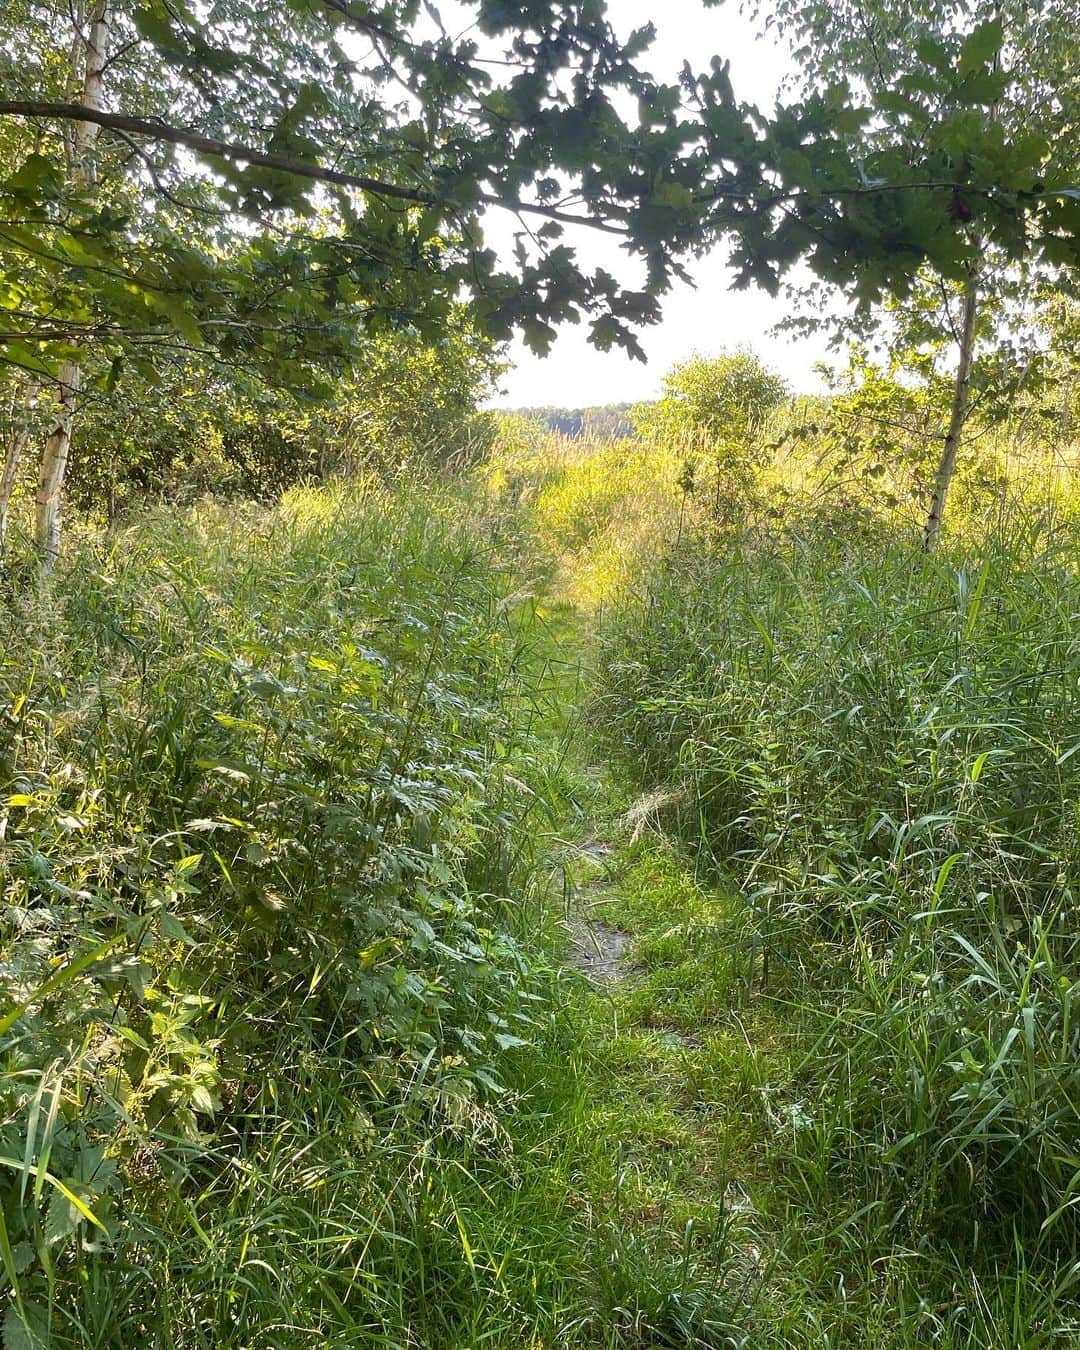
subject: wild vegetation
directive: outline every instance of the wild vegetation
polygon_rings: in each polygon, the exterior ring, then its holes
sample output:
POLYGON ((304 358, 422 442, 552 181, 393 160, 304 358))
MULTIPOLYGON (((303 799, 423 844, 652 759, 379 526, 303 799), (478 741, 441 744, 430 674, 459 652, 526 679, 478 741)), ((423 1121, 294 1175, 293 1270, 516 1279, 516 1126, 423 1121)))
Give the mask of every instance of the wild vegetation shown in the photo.
POLYGON ((777 4, 767 17, 799 44, 799 77, 769 116, 739 104, 722 60, 669 86, 649 74, 651 30, 622 34, 595 0, 471 4, 472 29, 410 1, 183 4, 17 0, 0 15, 0 436, 0 1339, 5 1350, 347 1346, 400 1350, 853 1347, 1029 1350, 1080 1344, 1080 411, 1075 284, 1080 218, 1075 3, 777 4), (778 288, 799 264, 850 299, 827 392, 799 396, 753 351, 687 352, 650 404, 501 415, 485 410, 514 331, 542 351, 561 322, 586 319, 595 345, 630 350, 693 255, 724 245, 744 282, 778 288), (617 275, 579 246, 582 229, 617 238, 640 273, 617 275), (523 226, 506 259, 482 235, 495 210, 523 226))
MULTIPOLYGON (((1074 910, 1080 867, 1077 688, 1080 539, 1076 446, 1032 444, 1019 424, 999 430, 968 479, 952 533, 932 562, 919 546, 919 519, 901 502, 902 462, 883 491, 878 472, 838 478, 829 424, 849 417, 851 394, 819 404, 820 428, 749 451, 759 479, 736 526, 716 521, 712 484, 691 495, 678 442, 611 473, 612 448, 583 446, 548 465, 531 510, 542 537, 563 551, 567 592, 601 611, 585 717, 628 805, 599 904, 605 922, 633 935, 615 1023, 653 1120, 640 1134, 686 1152, 675 1193, 699 1226, 724 1215, 727 1273, 717 1330, 688 1344, 1040 1345, 1072 1342, 1077 1333, 1075 1205, 1078 1114, 1071 1002, 1077 979, 1074 910), (564 520, 591 523, 587 539, 566 536, 564 520)), ((881 378, 860 383, 858 396, 879 407, 881 378)))
POLYGON ((1070 461, 1019 442, 1025 473, 973 475, 954 533, 931 562, 919 547, 917 523, 868 476, 836 485, 807 436, 769 439, 798 409, 762 416, 741 477, 743 518, 716 517, 712 472, 733 492, 721 449, 687 485, 686 438, 607 446, 526 440, 511 419, 482 463, 449 479, 291 490, 277 505, 201 505, 80 534, 46 592, 9 592, 4 660, 4 1258, 8 1343, 81 1346, 353 1343, 397 1345, 1044 1345, 1067 1339, 1076 1317, 1075 885, 1078 872, 1078 501, 1070 461), (574 969, 577 945, 621 934, 612 984, 595 989, 574 969))

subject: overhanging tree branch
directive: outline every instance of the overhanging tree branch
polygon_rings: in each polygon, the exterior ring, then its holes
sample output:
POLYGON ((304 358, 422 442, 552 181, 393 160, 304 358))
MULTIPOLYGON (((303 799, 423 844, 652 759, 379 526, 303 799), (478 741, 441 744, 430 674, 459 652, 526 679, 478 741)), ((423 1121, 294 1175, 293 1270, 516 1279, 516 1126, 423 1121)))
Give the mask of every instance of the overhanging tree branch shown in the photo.
MULTIPOLYGON (((92 109, 76 103, 29 100, 1 100, 0 115, 94 123, 124 136, 137 135, 165 143, 183 146, 209 156, 263 167, 294 176, 362 191, 385 198, 423 206, 453 206, 453 202, 433 192, 350 173, 307 161, 262 151, 250 146, 208 137, 196 131, 178 127, 161 121, 92 109)), ((480 192, 478 199, 482 204, 499 206, 540 216, 561 223, 582 226, 620 236, 628 232, 622 227, 593 217, 574 214, 532 203, 506 200, 494 194, 480 192)))
MULTIPOLYGON (((112 130, 126 139, 130 134, 188 148, 203 154, 235 162, 256 165, 293 176, 349 188, 413 205, 454 207, 453 201, 432 191, 351 173, 305 160, 263 151, 237 142, 225 141, 161 121, 89 108, 79 103, 36 100, 0 100, 0 115, 91 123, 112 130)), ((1036 201, 1075 196, 1078 188, 1070 186, 1006 192, 990 185, 982 188, 950 179, 823 186, 819 188, 757 192, 714 187, 693 197, 695 206, 736 202, 765 212, 781 205, 815 201, 884 196, 898 193, 940 191, 963 192, 983 197, 1012 195, 1019 201, 1036 201)), ((627 228, 593 216, 581 215, 536 203, 507 199, 496 194, 480 192, 477 202, 537 216, 560 223, 585 227, 613 235, 627 236, 627 228)))
POLYGON ((420 205, 435 205, 438 200, 434 195, 421 190, 349 173, 301 160, 257 150, 253 147, 216 139, 154 119, 142 118, 87 108, 77 103, 19 100, 0 100, 0 115, 90 122, 118 132, 144 136, 157 141, 183 146, 214 157, 253 164, 312 180, 326 182, 420 205))

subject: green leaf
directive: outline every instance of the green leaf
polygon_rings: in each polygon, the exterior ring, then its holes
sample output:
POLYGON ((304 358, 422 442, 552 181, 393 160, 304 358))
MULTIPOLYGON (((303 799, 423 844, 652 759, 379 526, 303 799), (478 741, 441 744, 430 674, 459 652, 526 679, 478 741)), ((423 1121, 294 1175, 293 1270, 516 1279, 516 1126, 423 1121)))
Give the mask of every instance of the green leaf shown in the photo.
POLYGON ((12 1251, 13 1267, 17 1274, 25 1273, 34 1263, 37 1258, 33 1248, 29 1242, 24 1240, 14 1244, 12 1251))
POLYGON ((33 1005, 73 979, 84 970, 98 961, 122 940, 119 935, 98 947, 85 953, 54 974, 35 990, 29 999, 14 1008, 0 1020, 0 1036, 5 1035, 25 1013, 33 1005))
POLYGON ((959 74, 964 78, 985 66, 997 56, 1003 44, 1003 26, 999 17, 980 24, 964 41, 961 48, 959 62, 959 74))
POLYGON ((192 1109, 204 1114, 213 1115, 217 1110, 219 1104, 208 1088, 202 1084, 197 1084, 191 1089, 190 1098, 192 1109))
POLYGON ((174 916, 168 913, 162 913, 159 919, 159 931, 166 940, 179 941, 189 946, 197 946, 197 942, 174 916))
POLYGON ((688 188, 678 183, 667 182, 661 184, 653 190, 649 198, 650 205, 682 209, 690 207, 693 203, 693 194, 688 188))
POLYGON ((77 1230, 83 1218, 78 1209, 65 1195, 58 1191, 54 1191, 48 1203, 45 1224, 45 1240, 47 1245, 52 1245, 62 1241, 77 1230))
POLYGON ((14 173, 6 180, 5 187, 22 195, 31 196, 38 200, 54 199, 63 193, 63 178, 56 163, 45 156, 36 153, 28 156, 14 173))
POLYGON ((897 90, 890 89, 879 92, 875 98, 875 102, 881 110, 915 118, 926 116, 926 110, 917 100, 897 90))
POLYGON ((2 1332, 4 1350, 45 1350, 48 1344, 48 1317, 45 1309, 36 1304, 23 1302, 20 1309, 17 1304, 10 1304, 4 1316, 2 1332))
POLYGON ((944 75, 949 75, 952 71, 952 61, 949 49, 942 41, 927 36, 920 38, 916 45, 916 53, 922 61, 944 75))
POLYGON ((991 106, 997 103, 1003 98, 1007 88, 1007 77, 1001 72, 981 69, 968 77, 957 87, 955 94, 957 101, 965 104, 991 106))

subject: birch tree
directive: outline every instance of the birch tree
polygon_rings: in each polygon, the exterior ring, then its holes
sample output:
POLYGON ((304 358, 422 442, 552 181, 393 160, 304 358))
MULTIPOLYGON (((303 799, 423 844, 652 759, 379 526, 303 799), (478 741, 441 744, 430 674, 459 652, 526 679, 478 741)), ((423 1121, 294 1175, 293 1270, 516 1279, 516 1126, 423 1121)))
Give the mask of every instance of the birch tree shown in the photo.
MULTIPOLYGON (((1077 59, 1080 6, 1075 0, 1052 0, 1035 8, 1020 0, 951 0, 945 4, 919 0, 780 0, 775 15, 795 35, 796 55, 808 87, 843 85, 866 111, 865 148, 878 154, 903 146, 910 156, 935 156, 953 166, 979 162, 993 167, 1003 185, 1030 174, 1036 184, 1060 182, 1069 200, 1080 194, 1080 70, 1077 59)), ((1023 320, 1036 298, 1049 288, 1072 285, 1076 258, 1061 238, 1035 239, 1021 219, 1011 237, 1001 238, 983 228, 980 203, 958 183, 947 210, 968 241, 968 258, 929 256, 893 294, 889 313, 868 306, 855 326, 864 339, 874 327, 892 335, 893 356, 934 346, 952 351, 953 396, 925 512, 923 539, 928 551, 937 545, 969 417, 979 397, 996 392, 999 406, 1007 390, 990 388, 1006 369, 1018 388, 1026 365, 1036 358, 1036 326, 1023 320), (980 346, 990 359, 980 362, 980 346)))
POLYGON ((4 555, 12 501, 32 429, 34 412, 37 404, 38 388, 36 382, 17 380, 10 385, 10 399, 3 464, 0 473, 0 562, 4 555))
MULTIPOLYGON (((36 501, 34 536, 47 565, 51 565, 59 552, 61 523, 61 496, 78 402, 82 373, 78 349, 61 363, 56 383, 58 405, 44 445, 36 501)), ((72 47, 72 82, 79 90, 78 102, 90 112, 100 112, 104 107, 105 75, 109 53, 110 19, 109 0, 93 0, 88 14, 81 2, 75 13, 75 34, 72 47)), ((100 129, 99 123, 81 119, 74 124, 74 133, 66 137, 68 179, 77 192, 90 193, 96 181, 95 149, 100 129)))

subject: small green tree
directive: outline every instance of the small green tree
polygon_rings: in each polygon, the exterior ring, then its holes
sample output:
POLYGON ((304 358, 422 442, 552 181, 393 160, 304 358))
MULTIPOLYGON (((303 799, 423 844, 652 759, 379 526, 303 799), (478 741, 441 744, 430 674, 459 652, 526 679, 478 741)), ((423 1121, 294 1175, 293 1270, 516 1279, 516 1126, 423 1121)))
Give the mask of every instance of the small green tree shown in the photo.
POLYGON ((932 482, 940 439, 938 428, 948 412, 952 391, 950 378, 937 372, 930 361, 916 377, 911 370, 893 363, 878 364, 858 345, 852 348, 846 368, 829 377, 829 395, 800 399, 792 424, 783 439, 793 445, 804 445, 822 473, 816 492, 832 506, 858 504, 861 509, 876 506, 890 512, 898 510, 917 523, 932 482))
POLYGON ((761 467, 766 451, 759 432, 770 413, 786 398, 788 391, 782 378, 763 364, 753 352, 742 348, 715 356, 695 355, 673 367, 663 380, 663 395, 657 403, 641 406, 636 413, 637 433, 645 441, 680 450, 686 458, 682 481, 685 490, 694 491, 698 458, 704 458, 715 471, 713 490, 713 515, 716 522, 732 514, 723 507, 742 501, 761 467))
MULTIPOLYGON (((851 201, 850 267, 838 247, 844 221, 829 221, 831 261, 815 268, 819 278, 840 286, 861 308, 840 320, 846 330, 879 344, 887 336, 894 367, 934 352, 951 377, 951 398, 937 412, 938 461, 924 488, 924 546, 933 550, 941 533, 950 489, 974 410, 1009 409, 1020 394, 1046 377, 1035 320, 1047 292, 1075 286, 1076 251, 1067 238, 1079 199, 1080 55, 1077 0, 855 0, 778 0, 760 10, 795 40, 799 75, 793 82, 811 102, 819 91, 848 105, 844 116, 858 116, 860 145, 851 156, 868 194, 869 216, 851 201), (894 253, 900 267, 885 287, 864 285, 863 238, 877 227, 881 240, 897 229, 894 253), (945 189, 935 195, 910 195, 883 214, 872 193, 916 166, 945 189), (993 217, 999 190, 1024 180, 1026 208, 1005 227, 993 217), (988 173, 1000 188, 973 192, 972 177, 988 173), (955 228, 947 243, 940 226, 946 217, 955 228)), ((822 162, 794 143, 777 163, 809 185, 821 176, 822 162)), ((795 322, 811 327, 835 323, 816 306, 795 322)), ((792 229, 810 222, 819 233, 823 223, 795 212, 792 229)), ((871 260, 870 277, 882 265, 871 260)))

